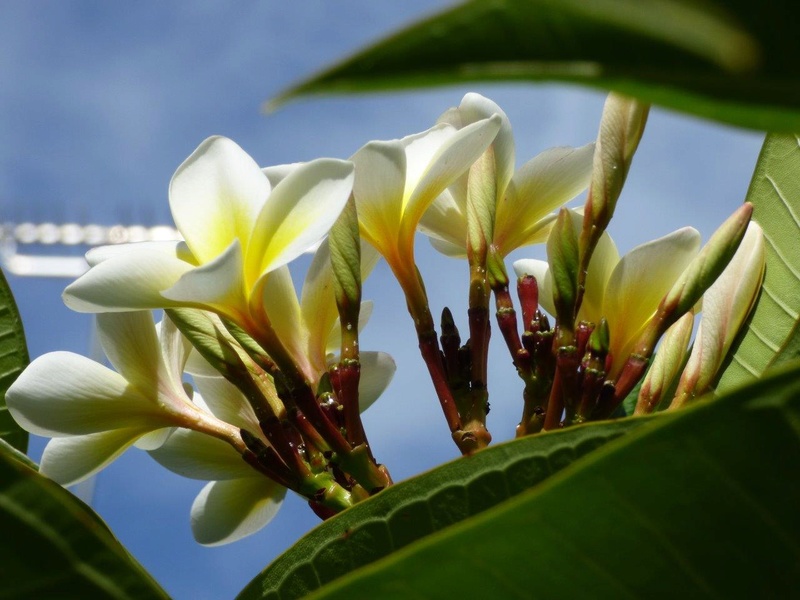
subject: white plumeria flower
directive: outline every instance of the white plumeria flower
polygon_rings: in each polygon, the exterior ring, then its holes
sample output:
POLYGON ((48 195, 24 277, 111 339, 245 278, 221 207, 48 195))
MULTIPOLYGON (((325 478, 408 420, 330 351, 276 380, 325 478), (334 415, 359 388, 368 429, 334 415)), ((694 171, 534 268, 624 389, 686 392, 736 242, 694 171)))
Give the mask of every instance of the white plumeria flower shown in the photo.
MULTIPOLYGON (((558 147, 544 151, 528 162, 515 173, 515 147, 511 125, 506 115, 496 103, 474 92, 465 95, 459 107, 451 109, 440 117, 439 122, 448 123, 460 129, 495 114, 501 117, 501 126, 492 144, 494 153, 496 186, 495 199, 495 218, 492 243, 501 256, 505 256, 519 247, 544 242, 556 217, 554 210, 572 199, 587 188, 591 178, 594 142, 578 148, 558 147)), ((428 236, 436 249, 449 256, 464 259, 467 255, 467 176, 466 173, 432 202, 420 223, 420 230, 428 236)))
POLYGON ((356 165, 354 192, 358 213, 361 235, 383 255, 401 283, 416 286, 417 282, 413 251, 414 234, 421 218, 435 198, 467 170, 491 143, 501 126, 502 120, 499 115, 491 115, 459 129, 445 122, 426 131, 397 140, 370 142, 355 153, 351 159, 356 165))
MULTIPOLYGON (((209 481, 196 498, 191 508, 191 526, 195 539, 201 544, 214 546, 232 542, 252 534, 264 527, 276 514, 286 493, 286 488, 270 479, 247 464, 233 448, 218 439, 187 429, 177 429, 164 444, 150 453, 161 465, 185 477, 209 481)), ((236 428, 245 429, 269 445, 260 428, 256 416, 245 398, 237 388, 220 376, 193 376, 199 393, 195 398, 195 405, 236 428)), ((208 369, 215 374, 209 364, 208 369)))
MULTIPOLYGON (((341 343, 341 328, 334 296, 333 279, 328 241, 324 240, 316 252, 307 272, 299 300, 288 266, 284 266, 274 271, 268 279, 264 289, 265 310, 277 336, 294 361, 306 373, 313 374, 313 381, 318 382, 323 373, 332 365, 338 362, 341 343)), ((374 402, 388 386, 397 367, 391 356, 385 352, 361 351, 360 355, 361 371, 359 386, 359 403, 362 411, 374 402)), ((209 376, 218 374, 198 353, 193 351, 186 370, 193 375, 209 376)), ((364 243, 362 250, 361 272, 364 280, 380 258, 375 249, 364 243)), ((360 331, 365 326, 372 312, 372 302, 366 301, 361 304, 358 327, 360 331)))
MULTIPOLYGON (((686 227, 665 236, 638 246, 621 258, 611 237, 605 232, 599 240, 588 267, 585 292, 576 322, 586 321, 597 324, 604 316, 609 326, 609 352, 613 363, 608 374, 609 379, 614 380, 625 363, 637 338, 655 314, 660 302, 699 251, 701 235, 694 228, 686 227)), ((551 314, 555 314, 552 276, 547 262, 533 259, 525 259, 514 262, 516 276, 533 275, 539 284, 539 299, 541 306, 551 314)), ((577 235, 579 235, 583 217, 571 210, 572 221, 577 235)))
POLYGON ((322 239, 335 221, 350 195, 353 181, 353 164, 346 161, 322 159, 265 172, 235 143, 223 137, 211 137, 204 141, 177 170, 170 183, 169 200, 174 221, 186 242, 154 242, 99 248, 89 252, 87 258, 92 268, 64 291, 64 300, 69 307, 82 312, 127 311, 136 309, 187 306, 208 309, 228 317, 252 332, 258 331, 263 287, 269 273, 288 263, 322 239))
POLYGON ((7 391, 6 400, 11 414, 19 424, 32 433, 53 438, 45 447, 40 471, 63 485, 75 484, 103 468, 134 443, 147 450, 161 445, 174 427, 191 427, 244 447, 235 428, 198 409, 187 395, 180 378, 189 348, 175 327, 169 321, 157 335, 151 314, 147 310, 127 313, 100 314, 97 318, 99 339, 109 360, 117 372, 80 355, 67 352, 48 353, 34 360, 7 391))

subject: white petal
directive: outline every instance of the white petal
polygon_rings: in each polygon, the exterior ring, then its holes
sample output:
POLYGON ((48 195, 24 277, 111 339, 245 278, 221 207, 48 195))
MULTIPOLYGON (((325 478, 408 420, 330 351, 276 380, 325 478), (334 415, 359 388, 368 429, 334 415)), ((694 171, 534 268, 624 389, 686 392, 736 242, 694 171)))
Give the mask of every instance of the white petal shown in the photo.
POLYGON ((553 297, 553 287, 552 276, 550 275, 548 262, 535 259, 523 259, 514 262, 513 267, 517 277, 522 277, 526 275, 530 275, 536 278, 539 291, 539 303, 541 307, 551 315, 555 315, 555 307, 553 297))
POLYGON ((465 198, 460 201, 450 190, 446 190, 437 197, 424 214, 419 224, 419 230, 431 238, 431 242, 436 249, 454 247, 454 253, 443 252, 449 256, 453 256, 457 247, 457 257, 466 256, 467 223, 466 214, 465 198), (437 245, 434 240, 445 242, 444 245, 437 245))
POLYGON ((489 118, 496 114, 500 116, 501 120, 500 128, 492 144, 495 157, 498 198, 501 198, 509 183, 514 173, 515 165, 515 148, 511 124, 505 112, 494 102, 477 93, 472 92, 465 95, 459 107, 464 125, 476 122, 480 120, 489 118))
POLYGON ((92 475, 106 466, 120 455, 142 435, 147 432, 148 429, 126 428, 85 435, 51 439, 45 448, 40 465, 40 472, 65 486, 76 484, 92 475))
MULTIPOLYGON (((438 196, 473 164, 493 141, 503 121, 498 114, 490 118, 469 125, 447 137, 441 144, 421 175, 418 183, 414 187, 405 207, 403 225, 400 233, 401 239, 408 235, 412 235, 424 213, 433 201, 438 196)), ((411 174, 412 166, 420 162, 425 157, 417 155, 418 142, 406 148, 409 171, 407 190, 413 181, 411 174)), ((431 149, 427 147, 423 149, 425 153, 431 149)))
POLYGON ((258 420, 248 402, 244 396, 237 387, 221 376, 210 377, 194 376, 194 382, 201 397, 195 396, 194 401, 199 406, 206 409, 219 419, 240 428, 247 429, 256 435, 260 430, 258 420))
POLYGON ((270 193, 270 182, 252 158, 232 141, 223 137, 215 136, 206 139, 178 169, 170 182, 169 199, 174 221, 186 240, 189 247, 200 262, 209 262, 221 254, 237 238, 245 250, 258 214, 270 193))
POLYGON ((229 444, 211 436, 187 429, 179 428, 160 447, 149 452, 150 456, 166 468, 184 477, 202 480, 226 480, 252 476, 256 473, 229 444))
POLYGON ((263 274, 288 263, 324 237, 338 217, 351 194, 354 176, 352 163, 333 159, 318 159, 302 165, 291 171, 275 188, 258 216, 250 245, 245 256, 248 276, 254 281, 263 274))
POLYGON ((539 229, 539 221, 586 189, 591 178, 594 143, 578 148, 564 147, 553 148, 539 154, 521 168, 514 176, 503 199, 498 203, 496 219, 495 240, 500 245, 504 255, 519 247, 532 243, 532 238, 539 229))
POLYGON ((252 534, 264 527, 276 514, 285 495, 286 489, 264 477, 251 477, 232 481, 212 482, 203 488, 193 504, 191 511, 191 525, 196 540, 201 544, 213 546, 232 542, 252 534))
POLYGON ((429 241, 436 250, 441 253, 452 258, 461 259, 467 259, 466 249, 462 246, 446 241, 431 237, 429 241))
POLYGON ((697 253, 700 246, 700 234, 692 228, 683 228, 666 236, 636 247, 622 258, 609 278, 603 303, 603 312, 609 323, 611 351, 615 365, 620 366, 627 356, 634 337, 653 315, 661 300, 697 253))
POLYGON ((277 184, 288 176, 293 171, 305 163, 299 162, 295 163, 292 163, 267 167, 262 169, 262 171, 267 177, 273 189, 277 184))
POLYGON ((219 377, 220 373, 195 349, 192 349, 189 354, 185 367, 185 372, 193 376, 219 377))
POLYGON ((160 429, 146 433, 137 439, 134 445, 138 448, 143 450, 150 451, 158 449, 166 443, 176 428, 170 427, 165 427, 160 429))
POLYGON ((156 398, 159 380, 160 347, 151 311, 134 311, 122 313, 102 313, 97 315, 97 331, 100 342, 110 362, 120 375, 138 388, 140 392, 152 398, 156 398))
POLYGON ((293 281, 288 267, 284 265, 268 274, 265 279, 262 297, 267 316, 273 329, 283 345, 298 362, 305 361, 308 334, 303 320, 293 281))
POLYGON ((200 267, 189 270, 173 285, 162 292, 162 296, 167 299, 174 305, 211 308, 220 313, 236 317, 246 310, 247 304, 244 291, 242 249, 239 240, 234 240, 226 250, 213 260, 200 267))
POLYGON ((183 392, 183 373, 189 354, 193 349, 192 345, 181 333, 169 317, 165 316, 157 326, 161 359, 158 378, 163 381, 175 392, 183 392))
POLYGON ((362 235, 379 250, 384 253, 396 243, 403 212, 403 206, 406 170, 406 157, 403 142, 399 140, 370 142, 356 152, 351 159, 356 166, 353 192, 356 202, 360 227, 362 235))
POLYGON ((105 430, 138 427, 153 429, 171 424, 159 410, 154 401, 146 398, 128 384, 121 375, 85 357, 67 352, 54 352, 39 357, 30 364, 9 389, 6 396, 6 402, 13 417, 24 428, 38 435, 51 436, 94 433, 105 430))
POLYGON ((338 318, 338 312, 334 296, 334 279, 330 261, 330 249, 327 240, 318 249, 307 272, 301 295, 301 306, 302 320, 308 332, 307 351, 310 359, 318 368, 322 368, 326 349, 326 342, 332 327, 338 318))
POLYGON ((179 246, 166 244, 158 246, 129 247, 130 251, 107 257, 66 288, 63 294, 63 300, 68 307, 79 312, 110 312, 162 308, 174 306, 174 302, 163 297, 161 292, 171 287, 186 273, 193 269, 194 265, 181 259, 179 246))
POLYGON ((90 249, 85 256, 88 264, 92 267, 104 261, 122 254, 144 250, 164 253, 168 255, 173 255, 184 261, 192 264, 196 264, 196 260, 184 241, 148 241, 133 243, 105 245, 90 249))
MULTIPOLYGON (((595 323, 599 322, 600 318, 604 316, 604 298, 609 280, 614 269, 620 261, 619 253, 615 244, 606 231, 601 236, 595 248, 590 261, 587 274, 585 292, 577 320, 584 320, 595 323)), ((579 235, 580 227, 575 231, 579 235)))
POLYGON ((360 353, 361 371, 359 385, 359 408, 362 413, 376 401, 388 386, 392 379, 396 370, 396 363, 388 353, 368 351, 360 353))

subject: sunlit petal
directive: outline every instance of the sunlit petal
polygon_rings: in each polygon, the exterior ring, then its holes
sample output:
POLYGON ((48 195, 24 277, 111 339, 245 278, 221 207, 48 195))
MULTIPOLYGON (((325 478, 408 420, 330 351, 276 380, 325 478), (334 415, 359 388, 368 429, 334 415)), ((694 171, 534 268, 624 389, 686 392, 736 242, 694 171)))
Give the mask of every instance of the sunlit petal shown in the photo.
POLYGON ((538 155, 519 169, 512 179, 505 196, 498 202, 494 240, 499 244, 504 255, 519 247, 532 243, 541 226, 537 223, 550 213, 573 198, 587 188, 591 175, 594 143, 579 148, 565 147, 552 148, 538 155))
POLYGON ((185 262, 192 264, 196 266, 197 262, 185 242, 181 241, 146 241, 141 242, 122 244, 114 244, 96 247, 89 250, 85 256, 87 262, 90 266, 94 266, 104 261, 119 255, 146 250, 147 251, 153 251, 177 257, 185 262))
POLYGON ((323 359, 326 342, 329 333, 338 316, 338 312, 334 296, 334 284, 333 273, 330 262, 330 249, 326 240, 320 247, 315 254, 307 273, 302 289, 300 310, 302 314, 302 321, 308 331, 308 351, 312 362, 316 362, 318 367, 322 366, 319 362, 323 359))
POLYGON ((258 217, 246 255, 247 283, 251 284, 263 274, 286 264, 301 254, 324 237, 340 214, 351 193, 353 185, 353 164, 347 161, 328 159, 318 159, 294 168, 273 190, 271 195, 258 217))
POLYGON ((501 117, 501 124, 498 132, 492 143, 495 158, 496 172, 497 198, 501 198, 514 174, 515 164, 515 148, 511 124, 505 112, 495 103, 482 95, 472 92, 465 95, 458 109, 462 119, 462 126, 489 118, 496 114, 501 117))
POLYGON ((212 482, 203 488, 193 504, 191 511, 191 523, 194 536, 199 543, 214 546, 232 542, 256 532, 268 523, 276 514, 285 495, 286 489, 263 476, 246 478, 220 482, 212 482))
POLYGON ((162 296, 177 305, 203 307, 211 307, 224 314, 239 314, 247 308, 244 293, 242 250, 239 240, 235 240, 222 253, 213 260, 201 266, 188 271, 170 287, 162 292, 162 296))
POLYGON ((422 152, 418 152, 421 140, 415 144, 409 145, 406 149, 409 171, 406 190, 413 189, 405 207, 400 235, 400 240, 413 239, 413 233, 423 215, 435 198, 469 168, 493 141, 503 121, 498 114, 493 117, 471 124, 447 136, 435 153, 429 160, 428 166, 420 176, 419 182, 411 189, 408 185, 414 181, 412 174, 412 165, 416 166, 423 161, 422 154, 426 154, 430 148, 426 145, 422 152))
POLYGON ((260 210, 270 194, 270 183, 254 160, 234 142, 224 137, 214 136, 205 140, 177 170, 172 179, 169 190, 169 199, 174 220, 192 252, 202 262, 210 262, 228 248, 235 239, 239 239, 244 251, 260 210))
POLYGON ((697 253, 700 246, 700 234, 692 228, 683 228, 666 236, 634 248, 620 260, 609 279, 603 304, 603 312, 609 323, 611 352, 619 366, 626 356, 633 338, 653 315, 661 300, 697 253))
POLYGON ((125 428, 84 435, 51 439, 45 448, 40 465, 40 472, 65 486, 76 484, 97 472, 106 466, 120 455, 148 430, 139 428, 125 428))
POLYGON ((23 372, 7 392, 6 401, 12 415, 19 424, 32 433, 47 436, 58 436, 74 434, 88 434, 111 429, 142 427, 153 429, 171 424, 151 401, 129 385, 121 375, 85 357, 67 352, 55 352, 43 355, 32 362, 23 372))
POLYGON ((403 144, 400 140, 370 142, 356 152, 351 159, 356 166, 355 178, 353 192, 355 198, 362 235, 379 250, 383 253, 396 242, 403 210, 406 164, 406 156, 403 144))
POLYGON ((134 444, 137 448, 148 451, 156 450, 162 446, 170 437, 175 430, 173 427, 166 427, 146 433, 138 438, 134 444))
POLYGON ((283 266, 267 274, 263 289, 263 304, 266 310, 267 316, 276 335, 288 352, 299 360, 306 355, 308 333, 305 327, 296 293, 288 266, 283 266))
POLYGON ((194 265, 181 260, 179 246, 173 245, 135 247, 131 244, 130 251, 109 257, 92 268, 65 289, 63 299, 67 306, 78 312, 108 312, 173 307, 176 303, 165 298, 160 292, 171 287, 186 273, 194 269, 194 265))

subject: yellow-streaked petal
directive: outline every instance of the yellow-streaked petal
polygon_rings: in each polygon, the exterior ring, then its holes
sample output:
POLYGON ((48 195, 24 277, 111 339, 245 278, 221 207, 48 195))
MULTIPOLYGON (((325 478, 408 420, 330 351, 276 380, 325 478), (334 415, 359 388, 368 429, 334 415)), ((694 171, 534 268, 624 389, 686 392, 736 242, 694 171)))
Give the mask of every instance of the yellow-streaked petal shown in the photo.
POLYGON ((413 243, 413 235, 423 215, 433 201, 472 165, 491 144, 500 128, 502 121, 499 115, 468 125, 448 135, 444 131, 438 148, 433 156, 428 156, 434 141, 428 138, 421 139, 406 147, 408 169, 406 187, 406 194, 408 198, 404 211, 399 240, 401 245, 413 243), (427 158, 428 163, 421 170, 420 167, 427 158), (414 183, 416 176, 419 182, 414 183))
POLYGON ((171 306, 186 306, 211 309, 218 313, 236 318, 245 313, 247 309, 243 276, 242 248, 238 238, 215 259, 201 266, 187 271, 170 287, 162 291, 162 296, 169 301, 171 306))
POLYGON ((324 237, 338 217, 351 194, 354 175, 352 162, 331 159, 318 159, 294 168, 274 189, 258 216, 249 246, 245 254, 246 284, 251 287, 264 274, 288 263, 324 237))
MULTIPOLYGON (((625 360, 636 335, 654 314, 661 300, 696 255, 700 247, 700 235, 695 229, 687 227, 655 240, 636 247, 622 258, 609 278, 603 303, 603 314, 608 321, 610 333, 610 351, 614 359, 615 367, 621 367, 625 360)), ((612 369, 611 377, 617 373, 612 369)))
POLYGON ((540 228, 539 221, 586 189, 591 179, 594 144, 590 143, 579 148, 567 147, 552 148, 541 153, 528 162, 515 173, 503 198, 498 201, 495 230, 495 241, 505 256, 516 248, 533 243, 535 235, 540 228))
POLYGON ((351 159, 356 166, 353 194, 356 202, 361 233, 380 253, 386 255, 397 242, 403 211, 403 207, 406 171, 406 154, 401 140, 370 142, 357 151, 351 159))
POLYGON ((172 214, 177 227, 181 232, 193 254, 203 263, 211 261, 227 249, 235 239, 239 240, 245 252, 258 215, 270 193, 270 183, 255 161, 234 142, 224 137, 215 136, 204 140, 192 154, 177 170, 170 183, 169 198, 172 214))
POLYGON ((265 310, 272 328, 284 347, 296 360, 301 362, 306 360, 307 341, 309 335, 305 325, 289 268, 285 265, 271 272, 265 277, 262 297, 265 310))
POLYGON ((219 482, 212 482, 203 488, 193 504, 191 511, 191 526, 196 541, 207 546, 221 545, 232 542, 252 534, 264 527, 276 514, 285 495, 286 489, 265 477, 259 476, 219 482))

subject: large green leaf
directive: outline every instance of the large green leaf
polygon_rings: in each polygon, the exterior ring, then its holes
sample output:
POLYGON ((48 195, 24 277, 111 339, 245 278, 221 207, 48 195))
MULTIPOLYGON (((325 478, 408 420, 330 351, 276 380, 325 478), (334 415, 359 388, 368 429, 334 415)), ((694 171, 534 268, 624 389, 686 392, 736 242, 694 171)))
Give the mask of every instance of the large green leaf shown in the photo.
POLYGON ((431 599, 511 597, 528 598, 795 598, 800 585, 800 369, 796 364, 767 379, 716 400, 682 411, 660 415, 653 423, 607 444, 546 480, 542 484, 476 516, 404 548, 321 589, 313 598, 386 599, 424 598, 431 599))
POLYGON ((362 91, 492 80, 559 80, 624 92, 658 104, 712 119, 764 130, 800 131, 800 44, 793 1, 709 0, 592 0, 470 0, 401 31, 283 93, 273 105, 303 94, 362 91))
POLYGON ((0 574, 0 598, 117 599, 134 600, 169 597, 125 550, 91 509, 60 486, 32 469, 23 456, 12 448, 0 444, 0 574))
POLYGON ((4 440, 20 451, 26 452, 28 442, 28 433, 19 426, 12 418, 5 404, 5 394, 9 387, 29 362, 29 360, 22 323, 13 297, 2 271, 0 271, 0 439, 4 440))
POLYGON ((754 219, 763 227, 766 243, 766 271, 761 293, 748 324, 733 347, 731 360, 725 368, 717 387, 718 391, 724 391, 761 375, 770 364, 784 362, 800 356, 800 332, 796 331, 800 318, 800 205, 800 136, 785 134, 772 134, 765 140, 747 196, 754 206, 754 219))
POLYGON ((645 423, 649 419, 628 419, 623 421, 594 424, 522 439, 495 446, 468 457, 459 459, 392 487, 320 525, 277 559, 247 586, 241 595, 241 599, 260 598, 297 598, 353 570, 373 562, 425 536, 485 510, 537 484, 598 447, 645 423))

